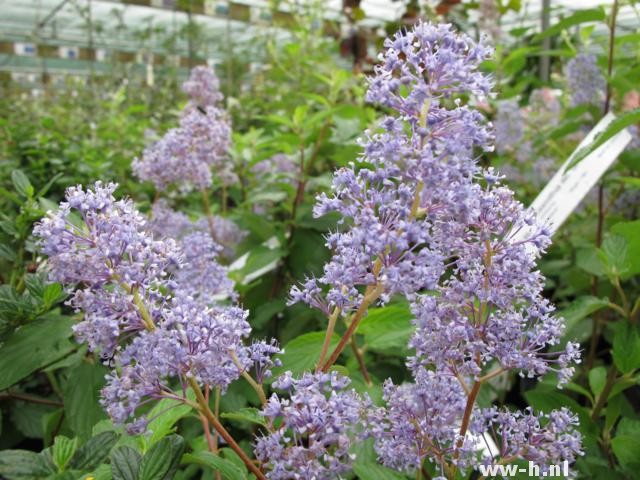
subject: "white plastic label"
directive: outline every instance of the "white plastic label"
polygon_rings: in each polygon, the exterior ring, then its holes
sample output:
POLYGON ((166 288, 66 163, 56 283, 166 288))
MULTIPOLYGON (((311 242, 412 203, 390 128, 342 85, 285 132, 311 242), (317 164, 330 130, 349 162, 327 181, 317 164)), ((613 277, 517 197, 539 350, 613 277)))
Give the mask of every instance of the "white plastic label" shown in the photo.
MULTIPOLYGON (((629 143, 632 139, 630 133, 625 129, 616 134, 584 158, 578 164, 567 170, 576 152, 590 144, 598 133, 602 132, 617 117, 609 112, 589 133, 536 198, 529 208, 535 212, 538 222, 548 227, 552 236, 576 208, 629 143)), ((532 232, 524 228, 516 233, 515 237, 519 240, 527 238, 532 232)))

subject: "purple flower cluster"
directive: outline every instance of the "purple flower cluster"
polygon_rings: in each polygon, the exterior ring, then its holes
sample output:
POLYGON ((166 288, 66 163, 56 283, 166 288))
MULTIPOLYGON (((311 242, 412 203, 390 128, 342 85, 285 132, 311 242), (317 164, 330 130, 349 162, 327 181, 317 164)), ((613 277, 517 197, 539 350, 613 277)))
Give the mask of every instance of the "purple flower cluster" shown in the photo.
POLYGON ((184 213, 173 210, 165 199, 159 199, 152 206, 148 227, 156 239, 169 239, 183 240, 186 236, 196 233, 208 232, 209 236, 222 248, 218 254, 228 260, 233 257, 236 246, 246 237, 247 232, 241 229, 230 219, 218 216, 212 217, 213 233, 206 218, 202 218, 194 222, 189 219, 184 213))
POLYGON ((204 66, 196 66, 191 72, 188 80, 183 83, 182 88, 183 92, 189 95, 191 107, 205 109, 210 106, 214 106, 218 104, 223 100, 223 96, 220 90, 220 84, 218 79, 214 72, 210 67, 204 66))
POLYGON ((490 149, 491 134, 480 113, 461 105, 457 95, 470 91, 480 94, 489 94, 490 81, 476 70, 480 62, 489 56, 490 50, 454 33, 450 26, 421 23, 405 34, 400 33, 385 42, 387 49, 370 83, 367 99, 395 109, 402 116, 382 119, 379 132, 368 132, 363 142, 364 151, 361 164, 340 169, 334 176, 333 195, 320 194, 314 212, 317 217, 335 210, 343 215, 349 226, 330 234, 326 245, 335 252, 320 278, 307 280, 301 290, 297 287, 292 290, 292 301, 303 301, 326 312, 336 307, 346 313, 362 303, 364 296, 385 301, 396 293, 410 295, 421 289, 433 288, 444 271, 444 259, 433 235, 433 215, 455 211, 461 203, 457 197, 464 197, 469 178, 476 170, 472 152, 477 149, 490 149), (361 287, 370 287, 365 295, 360 291, 361 287), (322 285, 329 287, 325 295, 322 285))
MULTIPOLYGON (((154 240, 143 217, 130 200, 116 200, 113 195, 116 185, 97 182, 92 191, 72 186, 58 211, 49 213, 33 230, 42 251, 49 256, 48 266, 50 279, 69 285, 82 284, 84 288, 76 290, 69 303, 85 317, 74 329, 78 340, 87 343, 91 351, 99 351, 118 367, 110 373, 102 395, 102 404, 115 422, 122 423, 135 416, 137 408, 148 401, 159 398, 182 400, 188 379, 195 379, 198 383, 223 389, 254 365, 264 379, 277 362, 270 357, 280 351, 275 343, 243 344, 251 329, 246 320, 248 312, 236 306, 222 306, 215 302, 215 295, 230 295, 233 285, 215 259, 220 249, 207 235, 197 232, 186 235, 178 243, 170 239, 154 240), (181 385, 180 394, 172 391, 172 382, 177 378, 181 385)), ((132 431, 141 432, 147 421, 142 417, 132 424, 132 431)))
POLYGON ((498 102, 495 123, 495 129, 496 149, 498 153, 503 154, 516 150, 523 139, 525 132, 524 116, 516 99, 510 99, 498 102))
MULTIPOLYGON (((459 438, 456 426, 465 409, 465 396, 462 387, 455 378, 438 374, 432 371, 421 368, 415 371, 415 383, 396 386, 390 381, 385 382, 383 398, 387 406, 377 411, 370 417, 368 425, 375 439, 375 448, 382 463, 387 466, 398 470, 420 469, 425 458, 442 465, 455 449, 459 438)), ((472 458, 476 445, 470 438, 464 440, 460 463, 472 458)))
POLYGON ((277 429, 267 435, 257 438, 255 448, 256 457, 269 468, 268 478, 275 480, 304 479, 331 480, 350 471, 353 458, 350 450, 359 431, 364 412, 369 405, 368 400, 364 400, 352 390, 346 389, 350 382, 348 378, 340 376, 337 372, 312 374, 305 373, 300 379, 293 379, 290 371, 273 382, 274 388, 287 391, 290 399, 282 399, 274 394, 263 409, 263 414, 271 425, 279 425, 277 429))
MULTIPOLYGON (((581 436, 576 430, 579 423, 577 415, 573 414, 566 407, 548 414, 536 413, 529 407, 523 412, 511 412, 493 407, 480 410, 474 420, 470 430, 479 436, 491 435, 492 439, 499 451, 491 453, 501 458, 521 458, 534 462, 541 467, 541 472, 544 476, 550 465, 558 465, 565 461, 574 462, 577 456, 583 454, 581 444, 581 436)), ((487 463, 494 463, 493 458, 488 457, 483 460, 487 463)))
POLYGON ((192 99, 183 112, 178 127, 169 130, 162 138, 145 149, 142 158, 136 158, 132 165, 134 173, 140 179, 154 184, 157 189, 164 190, 175 183, 184 193, 194 189, 208 188, 213 182, 211 170, 213 166, 222 183, 227 184, 235 179, 227 161, 231 138, 231 131, 228 117, 225 111, 217 107, 216 103, 222 98, 218 88, 217 79, 213 71, 205 67, 197 67, 183 87, 192 99))
POLYGON ((603 99, 606 82, 598 66, 595 55, 584 53, 580 53, 570 60, 566 65, 565 74, 571 98, 571 105, 573 106, 594 104, 598 105, 603 99))
MULTIPOLYGON (((454 32, 450 26, 419 23, 412 31, 399 33, 385 42, 386 49, 371 81, 367 99, 395 110, 398 116, 383 118, 378 132, 366 134, 362 162, 335 172, 332 196, 320 194, 315 211, 316 216, 335 210, 344 216, 343 228, 329 235, 327 243, 334 253, 319 279, 310 279, 291 291, 292 301, 302 301, 328 314, 340 309, 344 315, 400 293, 410 301, 416 328, 409 345, 416 351, 408 363, 416 383, 404 386, 385 385, 386 407, 378 412, 372 427, 380 460, 397 469, 413 470, 428 458, 442 466, 466 467, 477 453, 467 436, 469 423, 482 413, 474 406, 479 389, 487 379, 512 369, 527 377, 539 377, 549 372, 558 372, 562 384, 572 375, 574 362, 580 360, 577 345, 571 343, 557 351, 565 323, 553 315, 553 306, 541 296, 544 280, 536 268, 536 260, 550 241, 544 228, 540 226, 525 240, 515 240, 515 233, 536 223, 492 169, 482 170, 477 163, 478 150, 492 151, 492 135, 481 114, 463 105, 459 95, 488 96, 491 80, 478 71, 479 64, 491 54, 488 48, 454 32)), ((561 427, 576 441, 560 452, 570 461, 579 450, 579 438, 573 422, 558 424, 558 439, 561 427)), ((524 428, 516 412, 513 429, 524 428)))

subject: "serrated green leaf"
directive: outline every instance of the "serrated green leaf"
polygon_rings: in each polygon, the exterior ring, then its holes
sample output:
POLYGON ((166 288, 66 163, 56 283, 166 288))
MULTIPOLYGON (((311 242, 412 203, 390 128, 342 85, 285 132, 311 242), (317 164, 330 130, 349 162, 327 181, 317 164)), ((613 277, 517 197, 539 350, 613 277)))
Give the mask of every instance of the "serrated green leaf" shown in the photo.
POLYGON ((95 469, 108 458, 111 450, 117 441, 119 436, 114 432, 108 431, 94 436, 90 439, 76 451, 69 464, 70 468, 85 471, 95 469))
POLYGON ((78 446, 78 439, 76 438, 70 439, 59 434, 55 439, 52 449, 52 459, 59 471, 64 471, 74 454, 78 446))
POLYGON ((194 464, 208 467, 220 473, 225 480, 243 480, 247 478, 247 474, 231 461, 222 458, 210 452, 204 451, 201 451, 190 454, 185 454, 182 458, 182 463, 189 464, 194 464))
POLYGON ((145 454, 140 463, 139 474, 139 480, 168 480, 172 478, 176 471, 180 463, 185 446, 184 439, 177 435, 172 435, 162 439, 152 446, 150 450, 145 454))
POLYGON ((636 369, 640 368, 640 337, 637 327, 627 323, 617 324, 613 340, 612 357, 617 368, 623 373, 627 373, 632 372, 636 369))
MULTIPOLYGON (((167 399, 163 399, 155 405, 153 409, 149 412, 148 417, 153 419, 148 426, 148 431, 152 432, 148 440, 150 446, 174 431, 175 424, 181 419, 188 415, 192 410, 192 406, 181 404, 177 404, 177 400, 167 399)), ((188 390, 187 394, 188 400, 195 400, 195 395, 192 390, 188 390)))
POLYGON ((622 236, 613 234, 606 237, 598 254, 600 259, 605 267, 605 273, 612 279, 620 277, 628 272, 628 248, 626 239, 622 236))
POLYGON ((69 353, 76 346, 67 340, 72 335, 71 326, 74 322, 73 318, 65 317, 56 317, 34 322, 19 329, 8 339, 2 347, 2 354, 0 358, 0 390, 4 390, 37 370, 69 353))
POLYGON ((43 479, 54 473, 54 472, 47 464, 42 456, 34 452, 23 450, 5 450, 0 452, 0 475, 8 480, 36 480, 43 479))
POLYGON ((138 473, 142 456, 134 449, 132 447, 124 445, 113 450, 110 457, 111 473, 114 480, 138 480, 138 473))
POLYGON ((626 435, 617 435, 611 442, 611 446, 614 453, 621 465, 626 466, 633 466, 635 467, 640 466, 640 438, 626 435))
POLYGON ((589 385, 595 397, 597 397, 602 391, 606 382, 607 372, 605 367, 600 366, 592 369, 588 372, 589 385))
POLYGON ((105 382, 106 368, 99 364, 92 364, 82 361, 79 365, 70 371, 65 390, 65 400, 64 404, 66 416, 69 425, 76 435, 83 439, 88 439, 91 435, 92 429, 95 424, 106 417, 103 409, 99 403, 100 392, 105 382))
POLYGON ((42 298, 44 303, 48 308, 62 299, 63 290, 61 285, 57 283, 51 283, 46 286, 43 293, 42 298))
POLYGON ((627 243, 627 270, 623 277, 626 278, 640 274, 640 220, 636 220, 634 221, 617 223, 611 227, 611 232, 624 238, 627 243))
POLYGON ((353 470, 360 479, 375 480, 406 480, 406 477, 395 471, 376 463, 358 463, 356 462, 353 467, 353 470))

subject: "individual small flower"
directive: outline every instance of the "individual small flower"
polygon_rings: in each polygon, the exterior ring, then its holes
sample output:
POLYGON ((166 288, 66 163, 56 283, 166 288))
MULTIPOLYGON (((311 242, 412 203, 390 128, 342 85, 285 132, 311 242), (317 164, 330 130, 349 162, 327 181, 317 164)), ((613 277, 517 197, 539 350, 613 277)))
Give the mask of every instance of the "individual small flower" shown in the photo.
POLYGON ((290 372, 273 384, 274 388, 289 390, 289 398, 285 399, 273 394, 262 412, 271 424, 280 426, 273 432, 257 438, 255 446, 256 457, 268 468, 267 477, 274 480, 297 479, 312 480, 325 480, 334 479, 350 471, 353 460, 350 450, 359 431, 364 410, 370 406, 368 400, 363 400, 354 390, 347 390, 350 380, 334 372, 313 374, 305 373, 300 379, 292 379, 290 372))
POLYGON ((573 58, 567 63, 565 71, 568 87, 571 97, 571 105, 574 106, 580 105, 599 104, 603 99, 606 82, 597 64, 597 60, 594 54, 580 53, 573 58))
POLYGON ((252 362, 255 374, 254 377, 259 384, 263 383, 265 379, 271 378, 273 368, 282 366, 282 363, 280 359, 274 357, 275 355, 283 353, 285 352, 279 348, 277 341, 272 338, 271 342, 261 341, 252 343, 247 349, 250 361, 252 362))
POLYGON ((583 455, 581 444, 582 437, 578 430, 578 417, 566 408, 552 411, 548 414, 536 413, 529 406, 524 412, 501 410, 494 407, 478 411, 471 428, 477 435, 491 435, 498 448, 498 452, 492 452, 492 457, 487 456, 484 461, 488 463, 495 463, 500 459, 523 458, 540 466, 541 474, 545 475, 550 465, 560 465, 563 461, 574 462, 577 457, 583 455))
POLYGON ((220 83, 212 68, 205 66, 196 66, 191 71, 188 80, 183 83, 182 89, 190 98, 190 102, 195 106, 204 109, 209 106, 215 106, 224 98, 220 90, 220 83))

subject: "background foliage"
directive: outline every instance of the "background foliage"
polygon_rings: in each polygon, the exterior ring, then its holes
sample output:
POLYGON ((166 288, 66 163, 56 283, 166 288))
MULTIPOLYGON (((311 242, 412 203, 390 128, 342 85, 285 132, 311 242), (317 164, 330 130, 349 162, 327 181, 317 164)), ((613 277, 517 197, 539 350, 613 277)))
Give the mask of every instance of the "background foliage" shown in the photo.
MULTIPOLYGON (((62 286, 45 282, 31 235, 32 225, 60 200, 67 186, 101 179, 118 181, 120 195, 130 195, 145 210, 156 195, 149 185, 141 185, 130 175, 131 160, 142 153, 148 128, 163 132, 174 123, 185 99, 177 93, 175 81, 168 78, 150 91, 109 78, 96 90, 76 83, 38 98, 17 95, 0 99, 0 283, 0 475, 11 480, 84 478, 111 479, 213 478, 216 471, 227 479, 250 478, 242 461, 227 447, 216 457, 208 453, 198 418, 186 407, 176 408, 154 420, 151 436, 130 436, 109 422, 97 401, 106 370, 96 358, 73 341, 70 326, 79 319, 65 304, 62 286)), ((246 254, 244 265, 231 270, 243 304, 251 313, 249 320, 257 335, 277 337, 285 349, 282 368, 298 373, 313 366, 320 352, 326 320, 315 311, 299 305, 287 306, 289 286, 319 272, 329 255, 323 236, 335 226, 336 217, 311 218, 315 194, 328 190, 332 171, 359 157, 358 137, 381 113, 363 102, 365 79, 336 66, 337 43, 312 27, 312 18, 301 15, 288 42, 264 41, 265 69, 243 90, 225 92, 234 127, 232 160, 239 183, 214 189, 213 212, 227 216, 248 233, 229 262, 246 254), (299 167, 293 172, 257 174, 254 165, 279 153, 287 154, 299 167)), ((584 349, 584 360, 572 382, 560 392, 551 381, 533 382, 518 377, 500 378, 479 401, 482 406, 497 402, 546 411, 566 405, 579 414, 586 453, 575 466, 581 478, 637 478, 640 465, 640 332, 640 219, 640 150, 636 139, 553 239, 555 243, 539 265, 548 280, 546 293, 560 309, 568 325, 564 340, 577 339, 584 349)), ((558 103, 552 122, 525 124, 522 138, 532 149, 524 162, 512 150, 506 149, 481 159, 506 171, 508 183, 528 205, 549 177, 604 114, 601 104, 572 106, 565 73, 567 62, 585 49, 596 53, 598 67, 606 79, 610 108, 621 116, 627 100, 640 90, 640 39, 638 31, 596 36, 593 22, 612 25, 611 9, 597 8, 573 13, 540 35, 523 28, 501 33, 509 42, 497 40, 495 60, 484 65, 495 77, 499 97, 482 109, 498 123, 501 102, 510 99, 518 109, 531 106, 530 94, 543 86, 555 89, 558 103), (543 82, 537 74, 539 56, 550 56, 551 77, 543 82), (539 169, 544 156, 546 171, 539 169)), ((355 354, 345 352, 345 369, 358 389, 380 400, 380 380, 390 377, 400 383, 404 378, 411 315, 406 305, 398 302, 370 311, 357 332, 373 385, 361 374, 355 354)), ((222 418, 247 451, 262 420, 255 412, 260 400, 248 386, 237 381, 221 399, 222 418)), ((378 466, 366 443, 354 470, 360 479, 402 478, 378 466)), ((479 4, 468 3, 448 17, 471 31, 467 14, 479 4)), ((179 200, 180 209, 196 217, 200 209, 198 194, 179 200)), ((639 123, 636 104, 623 119, 633 130, 639 123)), ((499 15, 519 8, 518 2, 500 2, 499 15)))

